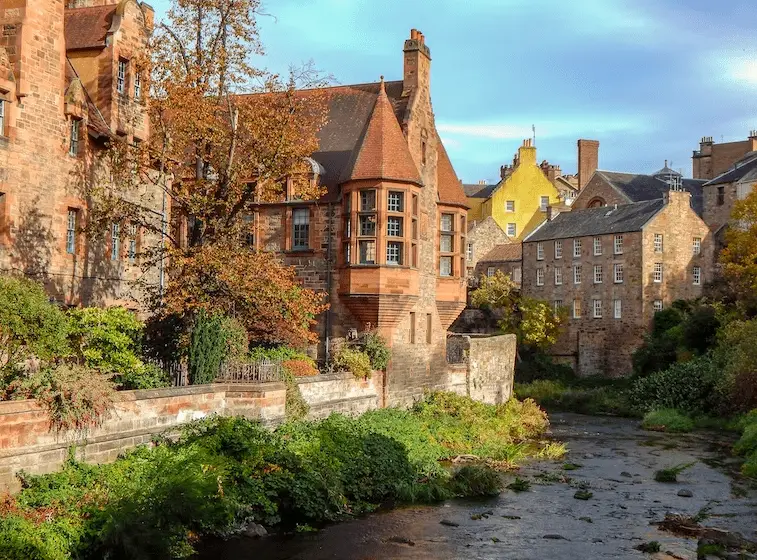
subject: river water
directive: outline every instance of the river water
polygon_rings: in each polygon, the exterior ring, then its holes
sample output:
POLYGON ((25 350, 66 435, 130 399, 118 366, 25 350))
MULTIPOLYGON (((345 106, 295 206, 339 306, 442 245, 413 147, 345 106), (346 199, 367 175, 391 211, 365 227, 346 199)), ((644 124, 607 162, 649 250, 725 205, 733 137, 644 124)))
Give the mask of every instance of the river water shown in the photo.
POLYGON ((533 482, 529 491, 517 493, 507 490, 497 497, 483 501, 455 500, 436 506, 404 508, 334 525, 313 534, 207 543, 200 556, 201 560, 375 560, 382 559, 447 560, 458 559, 577 560, 598 558, 627 559, 651 558, 633 548, 644 542, 657 540, 666 553, 652 556, 658 558, 696 559, 696 540, 680 538, 660 531, 649 523, 662 520, 668 511, 692 515, 707 507, 705 525, 741 532, 746 539, 757 538, 757 494, 737 475, 735 461, 729 457, 732 441, 717 434, 665 435, 639 430, 637 421, 566 414, 551 415, 553 437, 567 445, 569 451, 564 461, 581 464, 576 470, 564 471, 561 462, 535 462, 524 466, 517 475, 533 482), (653 480, 655 470, 689 462, 697 462, 680 476, 678 483, 658 483, 653 480), (586 488, 594 495, 586 501, 573 498, 579 488, 586 488), (682 490, 691 497, 677 495, 682 490))

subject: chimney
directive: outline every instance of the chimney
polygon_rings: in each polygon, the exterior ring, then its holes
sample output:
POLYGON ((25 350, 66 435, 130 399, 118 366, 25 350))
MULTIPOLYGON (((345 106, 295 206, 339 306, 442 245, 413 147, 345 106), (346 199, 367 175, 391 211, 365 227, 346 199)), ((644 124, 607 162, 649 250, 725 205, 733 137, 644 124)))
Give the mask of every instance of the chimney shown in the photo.
POLYGON ((480 185, 488 185, 487 180, 479 180, 478 183, 480 185))
POLYGON ((587 184, 598 167, 598 159, 599 141, 595 140, 579 139, 577 143, 578 147, 578 184, 579 192, 587 184))
POLYGON ((523 165, 537 165, 536 152, 536 148, 532 144, 532 139, 525 139, 522 146, 518 149, 518 166, 523 165))
POLYGON ((751 130, 749 136, 748 140, 750 141, 750 150, 748 151, 756 151, 757 149, 757 130, 751 130))
POLYGON ((417 90, 428 97, 430 97, 430 69, 431 57, 430 50, 425 43, 425 37, 422 32, 416 29, 411 29, 410 34, 410 38, 405 41, 404 46, 404 58, 403 91, 402 96, 409 96, 412 91, 417 90))
POLYGON ((561 208, 550 205, 547 207, 546 216, 547 220, 550 221, 554 220, 561 212, 561 208))
POLYGON ((679 208, 689 208, 691 205, 691 194, 687 191, 683 189, 678 190, 668 190, 663 194, 663 198, 666 205, 673 205, 679 208))

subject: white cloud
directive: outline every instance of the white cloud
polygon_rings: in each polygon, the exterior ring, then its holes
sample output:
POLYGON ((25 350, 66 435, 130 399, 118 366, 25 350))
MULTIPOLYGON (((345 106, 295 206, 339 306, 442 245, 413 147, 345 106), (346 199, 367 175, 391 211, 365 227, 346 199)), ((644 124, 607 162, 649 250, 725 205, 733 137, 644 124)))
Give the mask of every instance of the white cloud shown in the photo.
POLYGON ((757 60, 745 60, 736 64, 731 67, 731 76, 737 80, 753 85, 757 85, 757 60))

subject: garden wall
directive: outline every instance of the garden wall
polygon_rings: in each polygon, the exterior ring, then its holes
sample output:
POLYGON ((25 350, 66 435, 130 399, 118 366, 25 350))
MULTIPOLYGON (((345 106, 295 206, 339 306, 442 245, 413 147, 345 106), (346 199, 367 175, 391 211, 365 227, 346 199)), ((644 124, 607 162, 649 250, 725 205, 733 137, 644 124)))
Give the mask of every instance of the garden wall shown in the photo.
MULTIPOLYGON (((221 384, 162 389, 118 392, 114 408, 101 427, 90 431, 85 444, 77 452, 78 458, 91 462, 108 462, 114 460, 122 451, 150 441, 152 437, 178 427, 183 423, 215 413, 228 416, 237 415, 260 420, 266 424, 275 424, 283 420, 286 395, 285 385, 281 383, 264 383, 260 384, 221 384)), ((20 487, 14 473, 22 469, 31 473, 43 473, 58 470, 67 457, 69 447, 78 442, 72 433, 57 435, 50 431, 48 415, 34 400, 0 402, 0 490, 16 490, 20 487)))
POLYGON ((384 406, 384 372, 373 372, 372 377, 366 380, 358 380, 350 373, 337 373, 297 379, 302 396, 310 406, 309 418, 314 419, 325 418, 333 412, 338 412, 350 415, 355 415, 384 406))
POLYGON ((509 400, 513 393, 514 372, 516 348, 516 336, 512 334, 494 336, 460 335, 451 336, 448 340, 448 358, 453 357, 461 362, 448 365, 447 386, 448 390, 466 395, 476 400, 492 404, 498 404, 509 400))

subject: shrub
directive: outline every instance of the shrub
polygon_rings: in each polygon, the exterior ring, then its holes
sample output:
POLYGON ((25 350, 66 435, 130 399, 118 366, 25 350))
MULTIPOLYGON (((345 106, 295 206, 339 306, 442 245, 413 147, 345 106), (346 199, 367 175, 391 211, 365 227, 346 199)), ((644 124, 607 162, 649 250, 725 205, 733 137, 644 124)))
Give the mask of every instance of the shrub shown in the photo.
POLYGON ((662 409, 658 410, 652 410, 645 415, 642 421, 642 428, 647 430, 680 433, 689 432, 694 429, 694 421, 689 417, 673 409, 662 409))
POLYGON ((636 380, 629 392, 629 400, 633 406, 642 411, 648 411, 656 409, 676 409, 692 414, 696 414, 711 411, 717 404, 715 391, 719 372, 717 367, 710 356, 704 356, 685 363, 675 364, 667 369, 636 380))
POLYGON ((359 350, 343 347, 337 354, 334 359, 334 364, 337 369, 350 372, 358 379, 371 378, 371 364, 369 356, 365 353, 359 350))
POLYGON ((271 347, 257 346, 249 349, 247 355, 247 359, 251 361, 258 361, 266 359, 272 361, 301 360, 299 359, 311 360, 308 356, 302 352, 285 346, 275 346, 271 347))
POLYGON ((496 496, 501 492, 503 485, 501 475, 496 471, 491 468, 484 465, 466 465, 457 470, 453 475, 450 482, 450 486, 453 493, 459 496, 496 496))
POLYGON ((319 375, 319 372, 315 365, 314 361, 311 359, 304 359, 301 358, 297 359, 290 359, 282 362, 282 366, 291 372, 296 377, 307 377, 319 375))
MULTIPOLYGON (((7 373, 19 364, 34 356, 44 361, 67 353, 67 335, 68 323, 64 314, 57 306, 51 304, 42 286, 30 280, 6 277, 0 277, 0 352, 0 377, 7 373)), ((0 386, 4 382, 0 378, 0 386)))
POLYGON ((725 412, 745 411, 757 407, 757 343, 757 318, 750 321, 734 321, 722 329, 719 334, 719 356, 724 364, 723 373, 721 380, 718 385, 719 392, 723 397, 725 412))
POLYGON ((310 407, 302 395, 296 380, 295 376, 291 370, 285 367, 283 371, 283 377, 286 387, 285 416, 289 420, 300 420, 305 418, 310 411, 310 407))
POLYGON ((720 326, 720 322, 715 308, 711 306, 700 305, 694 308, 684 323, 682 329, 682 344, 699 355, 703 355, 709 350, 714 347, 717 341, 717 333, 720 326))
POLYGON ((172 387, 173 381, 169 374, 160 367, 154 364, 144 363, 142 367, 123 374, 115 375, 114 381, 120 389, 125 390, 156 389, 154 388, 172 387))
POLYGON ((520 358, 516 363, 515 377, 518 382, 525 383, 540 379, 570 380, 576 377, 572 368, 568 365, 555 362, 553 358, 547 354, 540 351, 530 352, 525 349, 520 352, 520 358))
POLYGON ((571 380, 537 380, 530 383, 516 384, 515 393, 517 397, 523 399, 530 398, 548 410, 565 411, 594 415, 601 414, 608 414, 626 416, 637 416, 639 412, 628 402, 627 393, 625 389, 626 381, 601 378, 587 378, 581 379, 575 378, 571 380))
POLYGON ((189 350, 189 380, 192 385, 212 383, 217 377, 221 363, 226 356, 227 348, 226 330, 224 328, 224 319, 219 315, 208 315, 202 308, 196 316, 194 325, 192 329, 189 350))
POLYGON ((369 331, 364 335, 363 344, 363 350, 369 357, 371 368, 375 370, 385 371, 391 356, 391 352, 384 339, 377 331, 369 331))

